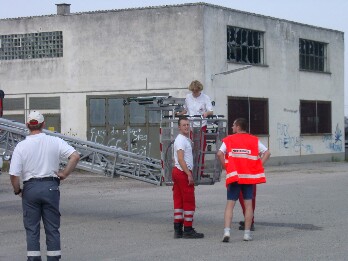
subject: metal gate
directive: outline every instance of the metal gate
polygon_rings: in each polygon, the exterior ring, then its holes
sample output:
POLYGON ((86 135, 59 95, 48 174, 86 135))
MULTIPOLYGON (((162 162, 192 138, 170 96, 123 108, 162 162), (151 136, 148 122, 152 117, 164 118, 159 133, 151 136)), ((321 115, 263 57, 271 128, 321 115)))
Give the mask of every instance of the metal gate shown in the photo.
MULTIPOLYGON (((147 110, 147 107, 154 106, 151 100, 151 103, 142 102, 131 96, 109 96, 105 97, 95 96, 91 96, 87 98, 88 112, 87 140, 94 142, 99 143, 104 145, 149 157, 160 158, 159 147, 159 139, 158 139, 160 120, 161 116, 159 111, 147 110)), ((148 96, 152 99, 153 96, 148 96)))

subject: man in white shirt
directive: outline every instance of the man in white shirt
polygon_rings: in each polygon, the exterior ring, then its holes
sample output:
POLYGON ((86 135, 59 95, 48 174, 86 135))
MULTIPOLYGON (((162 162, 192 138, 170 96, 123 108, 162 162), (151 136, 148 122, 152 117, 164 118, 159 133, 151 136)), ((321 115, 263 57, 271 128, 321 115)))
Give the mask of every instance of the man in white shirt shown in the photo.
POLYGON ((203 238, 204 234, 196 232, 192 226, 194 213, 195 213, 195 205, 194 182, 192 174, 193 164, 193 159, 191 141, 189 138, 190 128, 190 121, 185 117, 180 117, 178 121, 179 133, 174 142, 174 155, 175 165, 172 171, 173 189, 174 213, 174 238, 203 238))
POLYGON ((26 139, 18 143, 13 152, 9 173, 15 196, 19 195, 22 199, 23 217, 23 221, 26 232, 27 250, 27 261, 41 261, 40 242, 40 223, 41 218, 45 227, 47 250, 47 261, 58 261, 61 257, 60 234, 59 230, 60 226, 60 214, 59 209, 60 193, 59 188, 60 180, 66 179, 76 166, 80 158, 79 154, 73 148, 60 138, 47 135, 41 131, 45 125, 43 115, 37 111, 32 111, 28 117, 27 126, 30 132, 26 139), (60 157, 69 158, 68 162, 66 166, 63 170, 59 170, 60 157), (20 178, 23 182, 23 191, 20 186, 20 178))

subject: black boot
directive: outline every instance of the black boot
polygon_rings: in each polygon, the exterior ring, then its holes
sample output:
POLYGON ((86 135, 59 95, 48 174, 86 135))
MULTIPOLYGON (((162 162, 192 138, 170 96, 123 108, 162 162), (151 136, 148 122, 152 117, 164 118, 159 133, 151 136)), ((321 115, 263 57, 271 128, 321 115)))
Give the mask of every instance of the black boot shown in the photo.
POLYGON ((202 238, 205 236, 203 235, 205 234, 196 232, 194 228, 190 227, 185 227, 184 230, 183 234, 183 238, 194 239, 198 238, 202 238))
POLYGON ((183 223, 174 223, 174 238, 182 238, 183 236, 183 223))

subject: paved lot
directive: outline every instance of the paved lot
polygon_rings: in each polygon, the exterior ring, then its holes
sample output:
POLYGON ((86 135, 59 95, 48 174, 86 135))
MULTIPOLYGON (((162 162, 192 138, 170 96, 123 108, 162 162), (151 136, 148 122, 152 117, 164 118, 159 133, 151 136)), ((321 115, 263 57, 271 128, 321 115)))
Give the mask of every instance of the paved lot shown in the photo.
MULTIPOLYGON (((243 232, 238 230, 237 222, 242 219, 241 210, 238 204, 236 210, 230 243, 222 243, 223 223, 223 215, 225 204, 225 189, 223 181, 211 186, 196 186, 197 210, 194 225, 198 231, 205 233, 206 238, 199 240, 173 239, 171 187, 160 187, 127 179, 114 179, 87 173, 75 173, 61 184, 61 203, 62 225, 61 229, 63 260, 75 261, 152 260, 266 260, 348 260, 348 163, 324 163, 300 164, 266 167, 268 184, 258 185, 258 191, 254 242, 242 242, 243 232)), ((0 175, 0 261, 20 261, 26 259, 26 251, 25 234, 22 222, 21 202, 19 198, 13 195, 7 172, 0 175)), ((45 250, 44 243, 41 248, 45 250)))

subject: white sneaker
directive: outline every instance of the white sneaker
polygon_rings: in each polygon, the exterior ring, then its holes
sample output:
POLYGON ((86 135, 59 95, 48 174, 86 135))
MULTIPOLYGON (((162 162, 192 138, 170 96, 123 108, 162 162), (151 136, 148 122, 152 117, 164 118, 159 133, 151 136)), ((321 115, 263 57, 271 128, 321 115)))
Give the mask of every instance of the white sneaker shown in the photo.
POLYGON ((246 241, 252 241, 253 239, 251 235, 249 234, 244 234, 244 236, 243 240, 246 241))
POLYGON ((222 242, 229 242, 230 237, 230 233, 231 232, 228 231, 224 232, 224 233, 223 237, 222 242))

